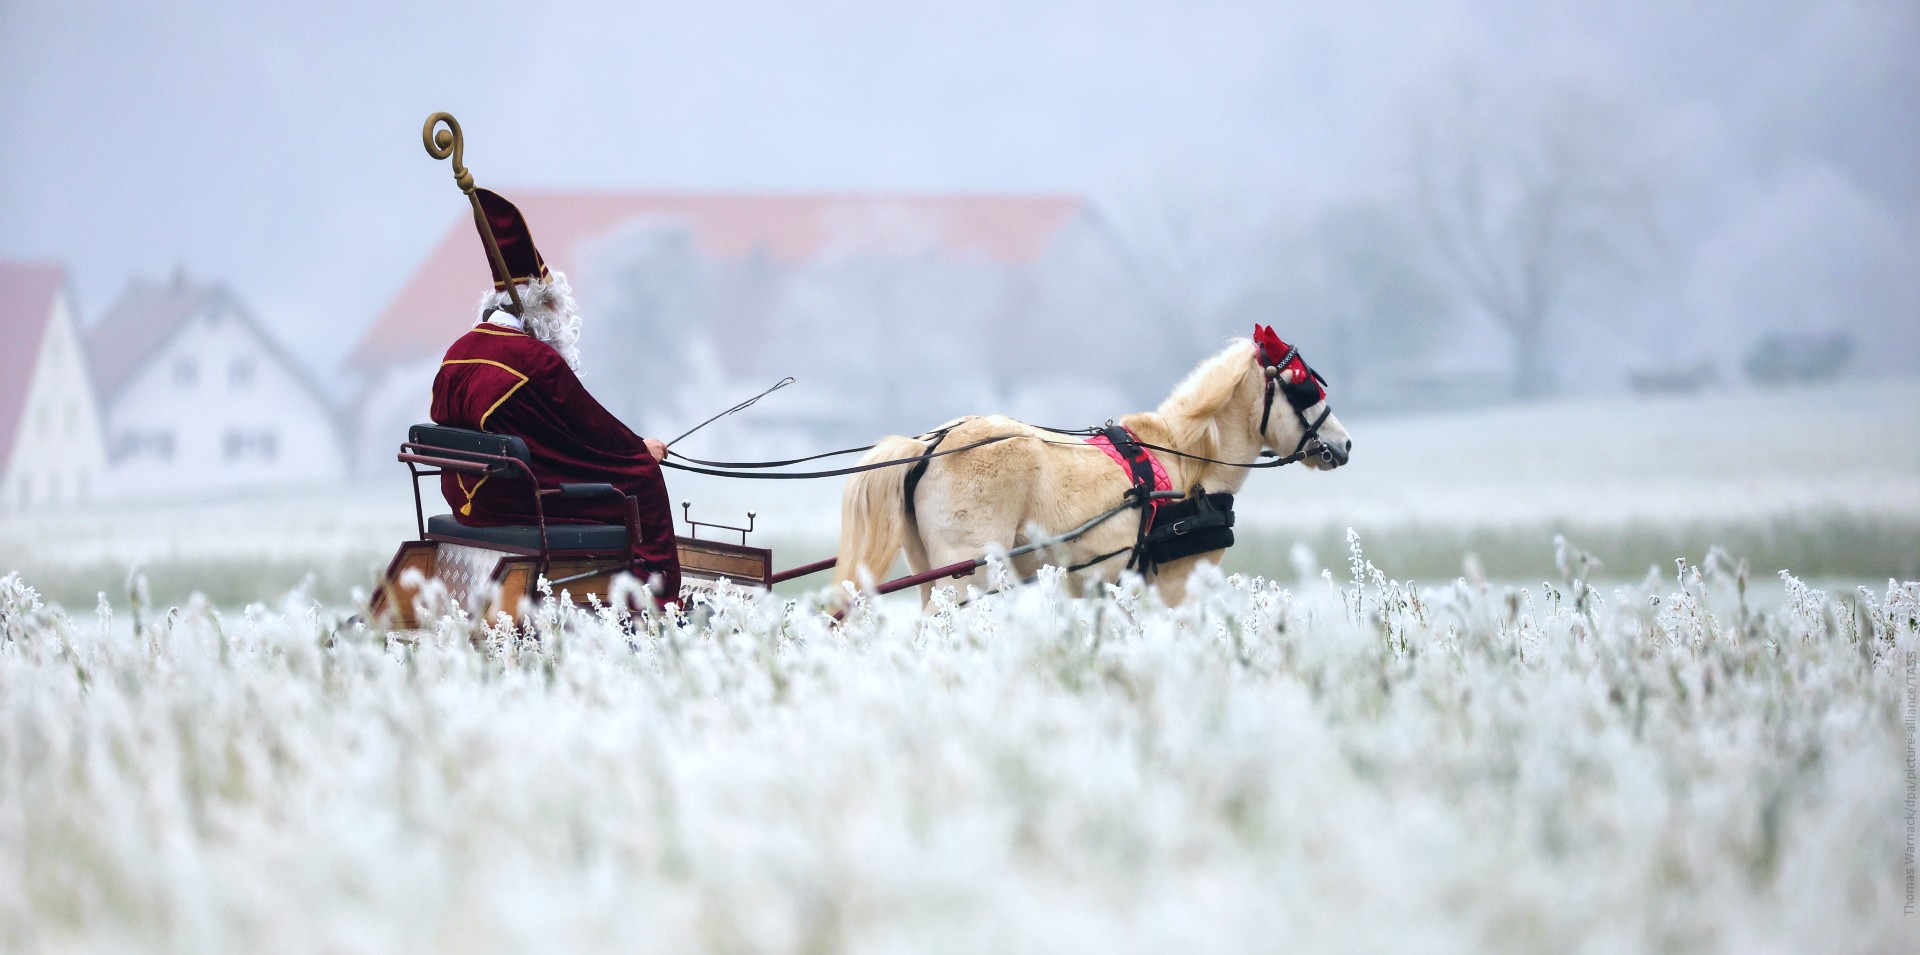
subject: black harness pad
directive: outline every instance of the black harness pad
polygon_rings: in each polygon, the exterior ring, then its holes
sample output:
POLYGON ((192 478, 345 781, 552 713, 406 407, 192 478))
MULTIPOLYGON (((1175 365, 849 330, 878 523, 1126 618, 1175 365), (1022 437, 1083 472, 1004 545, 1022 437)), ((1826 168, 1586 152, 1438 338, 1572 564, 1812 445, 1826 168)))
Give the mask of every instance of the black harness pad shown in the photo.
POLYGON ((1195 494, 1183 499, 1163 504, 1144 542, 1151 561, 1156 564, 1227 548, 1234 543, 1233 494, 1225 492, 1195 494))
POLYGON ((922 459, 909 470, 904 479, 904 509, 909 518, 917 515, 915 500, 917 487, 927 470, 931 459, 925 456, 935 452, 948 434, 949 430, 942 430, 932 434, 924 450, 922 459))

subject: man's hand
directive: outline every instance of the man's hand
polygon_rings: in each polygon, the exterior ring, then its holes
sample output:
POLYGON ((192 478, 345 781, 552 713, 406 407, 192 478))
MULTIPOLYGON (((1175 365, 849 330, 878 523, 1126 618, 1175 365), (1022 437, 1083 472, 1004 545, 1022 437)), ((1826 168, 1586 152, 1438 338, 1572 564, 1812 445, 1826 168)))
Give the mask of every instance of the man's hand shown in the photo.
POLYGON ((668 449, 666 444, 656 439, 644 437, 643 441, 647 450, 656 462, 665 460, 668 455, 668 449))

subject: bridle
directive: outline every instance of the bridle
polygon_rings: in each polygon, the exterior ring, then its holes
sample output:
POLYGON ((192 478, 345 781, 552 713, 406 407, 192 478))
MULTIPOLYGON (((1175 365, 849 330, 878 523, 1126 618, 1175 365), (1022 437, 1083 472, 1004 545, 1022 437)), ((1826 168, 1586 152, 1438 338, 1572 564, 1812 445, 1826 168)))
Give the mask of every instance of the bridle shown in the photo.
MULTIPOLYGON (((1302 427, 1302 434, 1295 448, 1288 458, 1296 460, 1304 457, 1307 447, 1318 440, 1318 432, 1331 414, 1331 406, 1324 407, 1319 415, 1310 421, 1305 412, 1316 404, 1325 404, 1325 379, 1300 358, 1298 346, 1288 345, 1286 351, 1277 361, 1271 360, 1265 343, 1257 343, 1265 380, 1263 406, 1259 429, 1260 438, 1265 439, 1277 392, 1284 392, 1289 405, 1302 427), (1297 360, 1305 373, 1299 382, 1281 381, 1285 367, 1297 360)), ((1329 466, 1337 463, 1332 449, 1322 443, 1319 454, 1329 466)))

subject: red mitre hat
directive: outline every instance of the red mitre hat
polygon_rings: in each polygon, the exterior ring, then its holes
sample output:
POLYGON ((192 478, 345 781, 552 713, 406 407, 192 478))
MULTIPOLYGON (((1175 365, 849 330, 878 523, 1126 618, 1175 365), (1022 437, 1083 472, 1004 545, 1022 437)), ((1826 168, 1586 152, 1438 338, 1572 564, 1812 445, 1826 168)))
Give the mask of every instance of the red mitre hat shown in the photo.
POLYGON ((488 256, 496 291, 506 289, 509 280, 516 284, 549 279, 548 269, 534 244, 524 217, 512 203, 490 190, 480 188, 475 191, 507 270, 507 275, 501 274, 500 266, 488 256))

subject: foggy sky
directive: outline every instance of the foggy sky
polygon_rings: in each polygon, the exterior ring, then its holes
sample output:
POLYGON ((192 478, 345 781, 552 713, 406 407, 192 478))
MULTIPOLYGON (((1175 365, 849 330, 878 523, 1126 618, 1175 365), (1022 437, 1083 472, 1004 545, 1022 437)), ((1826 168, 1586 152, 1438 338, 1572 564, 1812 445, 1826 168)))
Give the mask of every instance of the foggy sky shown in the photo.
MULTIPOLYGON (((1809 3, 1744 0, 1717 4, 1478 2, 1352 4, 984 2, 947 7, 880 2, 642 4, 142 3, 0 0, 0 256, 59 259, 72 269, 83 314, 94 317, 130 276, 188 272, 228 282, 318 368, 330 368, 464 209, 446 166, 425 157, 418 132, 427 113, 450 109, 466 128, 468 164, 482 185, 653 189, 1075 191, 1103 200, 1185 183, 1243 191, 1254 201, 1301 206, 1387 188, 1405 174, 1405 135, 1423 92, 1468 69, 1512 85, 1571 80, 1632 105, 1691 178, 1717 209, 1689 234, 1690 276, 1671 294, 1736 314, 1738 294, 1770 295, 1742 277, 1772 256, 1798 265, 1831 235, 1839 261, 1882 272, 1914 263, 1899 250, 1920 234, 1920 6, 1891 0, 1809 3)), ((1909 283, 1872 300, 1907 340, 1916 322, 1909 283)))

